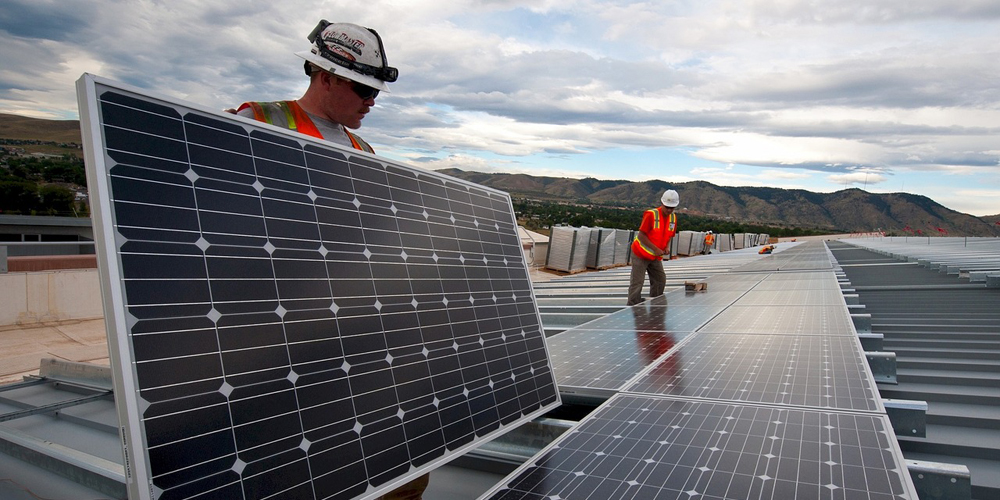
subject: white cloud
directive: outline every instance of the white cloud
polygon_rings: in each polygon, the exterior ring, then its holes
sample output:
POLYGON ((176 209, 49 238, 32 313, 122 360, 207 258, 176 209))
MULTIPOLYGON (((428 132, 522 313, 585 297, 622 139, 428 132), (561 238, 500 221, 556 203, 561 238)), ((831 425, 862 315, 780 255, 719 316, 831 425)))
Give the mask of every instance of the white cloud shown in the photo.
POLYGON ((944 189, 937 192, 933 199, 951 209, 978 216, 1000 215, 1000 189, 960 189, 956 190, 944 189))
POLYGON ((847 186, 855 185, 862 186, 866 186, 878 184, 887 181, 887 177, 880 174, 859 171, 845 174, 836 174, 827 176, 828 181, 835 184, 841 184, 847 186))

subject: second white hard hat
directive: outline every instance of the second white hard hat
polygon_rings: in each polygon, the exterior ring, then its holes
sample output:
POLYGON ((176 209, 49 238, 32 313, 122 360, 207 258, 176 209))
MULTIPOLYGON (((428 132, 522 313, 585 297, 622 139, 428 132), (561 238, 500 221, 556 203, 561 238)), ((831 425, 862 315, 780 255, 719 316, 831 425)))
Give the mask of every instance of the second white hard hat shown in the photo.
POLYGON ((666 190, 661 197, 661 201, 664 206, 671 207, 676 207, 679 203, 679 197, 678 193, 674 190, 666 190))

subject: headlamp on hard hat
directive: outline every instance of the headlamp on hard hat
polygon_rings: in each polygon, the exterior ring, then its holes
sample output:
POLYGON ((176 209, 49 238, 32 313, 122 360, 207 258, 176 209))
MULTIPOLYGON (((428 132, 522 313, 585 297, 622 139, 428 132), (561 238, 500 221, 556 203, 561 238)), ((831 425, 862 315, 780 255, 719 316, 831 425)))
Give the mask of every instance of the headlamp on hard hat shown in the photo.
POLYGON ((395 82, 398 77, 398 68, 388 67, 381 38, 375 30, 370 28, 365 28, 374 35, 379 45, 378 49, 382 62, 381 67, 361 63, 350 59, 330 50, 322 36, 323 32, 331 23, 325 20, 321 20, 310 34, 307 39, 315 44, 321 55, 332 62, 361 74, 374 77, 385 82, 395 82))

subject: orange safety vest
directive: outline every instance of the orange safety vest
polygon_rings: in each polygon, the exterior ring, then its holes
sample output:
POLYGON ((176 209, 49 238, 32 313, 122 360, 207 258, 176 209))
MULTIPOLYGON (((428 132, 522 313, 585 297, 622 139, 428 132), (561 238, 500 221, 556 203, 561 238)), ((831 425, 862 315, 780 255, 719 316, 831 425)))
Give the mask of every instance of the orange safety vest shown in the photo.
MULTIPOLYGON (((650 241, 652 243, 659 248, 666 249, 669 241, 676 232, 676 213, 671 213, 666 224, 664 223, 661 210, 657 208, 648 210, 644 213, 652 215, 652 226, 646 234, 650 241)), ((656 256, 651 249, 646 248, 640 241, 637 236, 633 242, 631 247, 634 254, 648 260, 662 260, 662 256, 656 256)))
MULTIPOLYGON (((288 128, 313 137, 324 139, 321 133, 307 114, 296 101, 278 101, 274 102, 245 102, 236 111, 241 111, 248 107, 252 109, 256 120, 270 124, 274 124, 272 112, 279 111, 285 116, 288 128)), ((374 153, 373 148, 359 137, 345 128, 345 132, 350 140, 354 149, 374 153)))
POLYGON ((705 245, 708 246, 712 246, 714 243, 714 234, 707 234, 705 237, 705 245))

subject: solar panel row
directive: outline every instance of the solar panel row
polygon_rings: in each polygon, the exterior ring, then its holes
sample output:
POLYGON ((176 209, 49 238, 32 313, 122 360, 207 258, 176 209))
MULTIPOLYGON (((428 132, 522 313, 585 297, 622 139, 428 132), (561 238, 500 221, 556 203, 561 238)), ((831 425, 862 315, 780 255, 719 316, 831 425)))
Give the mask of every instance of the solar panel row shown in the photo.
POLYGON ((570 381, 570 391, 604 395, 606 402, 482 498, 493 499, 582 499, 799 498, 862 499, 917 498, 862 352, 826 250, 822 244, 801 244, 711 279, 707 292, 667 294, 664 325, 698 325, 682 334, 669 327, 649 333, 671 339, 670 348, 637 372, 634 363, 613 363, 619 351, 636 361, 648 360, 614 341, 637 339, 640 330, 599 330, 600 325, 630 326, 625 312, 552 337, 549 345, 561 345, 560 336, 570 334, 563 349, 552 349, 553 362, 560 390, 570 381), (591 345, 604 351, 620 385, 598 384, 574 372, 580 365, 564 357, 564 351, 587 363, 598 354, 591 345), (726 300, 710 303, 715 315, 698 316, 684 299, 709 296, 725 292, 726 300))

